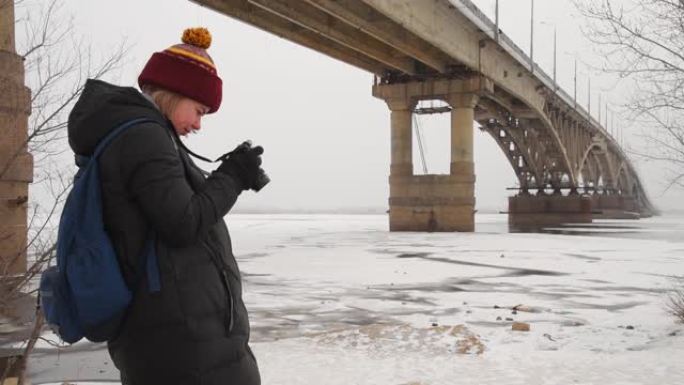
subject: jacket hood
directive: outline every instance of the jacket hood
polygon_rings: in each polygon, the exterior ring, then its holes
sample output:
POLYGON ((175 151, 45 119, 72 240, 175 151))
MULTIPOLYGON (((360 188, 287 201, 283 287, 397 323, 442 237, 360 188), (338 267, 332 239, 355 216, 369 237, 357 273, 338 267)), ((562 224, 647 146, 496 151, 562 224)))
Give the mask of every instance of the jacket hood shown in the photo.
POLYGON ((82 155, 91 155, 96 147, 98 142, 112 130, 121 124, 132 119, 141 118, 148 118, 158 121, 165 126, 166 120, 157 107, 135 88, 129 87, 120 87, 98 80, 88 79, 83 91, 71 112, 68 119, 68 135, 69 143, 74 153, 82 155))

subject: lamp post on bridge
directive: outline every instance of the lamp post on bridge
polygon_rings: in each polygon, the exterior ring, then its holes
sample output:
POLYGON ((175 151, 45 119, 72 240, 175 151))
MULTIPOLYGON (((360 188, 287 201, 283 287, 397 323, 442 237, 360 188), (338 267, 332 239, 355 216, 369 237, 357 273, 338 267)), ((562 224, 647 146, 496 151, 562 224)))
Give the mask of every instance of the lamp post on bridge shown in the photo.
POLYGON ((496 0, 495 7, 495 40, 498 44, 499 42, 499 38, 500 32, 499 34, 500 29, 499 24, 499 0, 496 0))
POLYGON ((610 114, 610 124, 606 119, 606 130, 610 130, 611 135, 615 136, 615 129, 614 131, 615 126, 616 125, 612 123, 615 121, 615 117, 610 109, 606 108, 606 114, 610 114))
POLYGON ((589 75, 588 76, 588 99, 587 106, 588 110, 589 120, 591 120, 591 79, 589 75))
POLYGON ((605 107, 605 111, 604 126, 607 131, 608 129, 608 103, 606 100, 605 107))
MULTIPOLYGON (((619 134, 620 130, 618 125, 618 137, 620 138, 619 141, 621 147, 623 146, 621 134, 620 136, 621 133, 620 132, 619 134)), ((612 130, 615 132, 614 122, 614 118, 612 121, 612 126, 613 124, 612 130)))
POLYGON ((570 56, 573 58, 574 64, 574 78, 573 76, 574 87, 573 94, 574 108, 577 109, 577 83, 578 77, 577 64, 577 52, 572 52, 564 51, 562 52, 564 56, 570 56))
POLYGON ((558 87, 557 82, 557 28, 554 24, 554 51, 553 68, 553 72, 554 88, 555 86, 554 92, 556 92, 558 87))
POLYGON ((553 35, 553 76, 554 88, 554 92, 556 92, 558 88, 557 79, 557 26, 552 23, 544 21, 540 21, 540 24, 553 27, 554 34, 553 35))
POLYGON ((610 123, 611 133, 612 131, 614 136, 617 132, 615 126, 615 115, 613 111, 611 111, 611 119, 610 123))
POLYGON ((576 110, 577 104, 577 59, 575 55, 574 64, 574 104, 576 110))
POLYGON ((531 31, 530 38, 530 60, 531 72, 534 73, 534 61, 533 57, 534 49, 534 0, 531 0, 531 26, 530 33, 531 31))
MULTIPOLYGON (((578 55, 577 51, 573 52, 564 51, 563 54, 567 56, 572 56, 574 63, 574 74, 573 78, 574 86, 573 94, 574 106, 575 110, 577 110, 578 104, 578 82, 580 73, 578 71, 578 61, 577 57, 578 55)), ((590 74, 591 73, 587 72, 587 80, 588 84, 587 93, 587 111, 590 120, 591 118, 591 81, 590 74)))

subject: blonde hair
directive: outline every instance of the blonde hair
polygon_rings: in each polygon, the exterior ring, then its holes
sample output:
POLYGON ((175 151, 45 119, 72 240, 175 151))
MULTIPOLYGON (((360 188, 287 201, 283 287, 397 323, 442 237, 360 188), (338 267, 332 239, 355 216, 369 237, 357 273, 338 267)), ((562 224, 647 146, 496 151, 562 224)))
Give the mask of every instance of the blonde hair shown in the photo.
POLYGON ((161 112, 168 118, 170 118, 172 113, 180 102, 180 101, 186 97, 176 93, 151 84, 146 84, 141 87, 141 89, 144 93, 150 96, 161 112))

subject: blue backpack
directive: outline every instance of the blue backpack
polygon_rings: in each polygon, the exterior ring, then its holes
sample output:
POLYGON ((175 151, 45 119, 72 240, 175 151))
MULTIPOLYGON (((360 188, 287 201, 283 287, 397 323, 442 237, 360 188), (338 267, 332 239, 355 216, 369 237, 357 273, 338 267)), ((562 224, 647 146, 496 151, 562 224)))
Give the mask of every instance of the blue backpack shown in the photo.
MULTIPOLYGON (((42 273, 39 290, 42 310, 48 324, 66 343, 75 343, 84 337, 94 342, 103 342, 111 339, 117 335, 120 325, 133 298, 133 293, 124 280, 113 245, 104 228, 98 161, 99 156, 113 139, 133 125, 152 120, 146 119, 136 119, 124 123, 116 128, 99 142, 91 157, 76 156, 79 169, 75 177, 73 186, 68 196, 60 219, 56 249, 56 264, 42 273)), ((149 236, 146 242, 138 271, 147 273, 149 291, 155 292, 160 290, 160 281, 154 244, 154 236, 149 236)))

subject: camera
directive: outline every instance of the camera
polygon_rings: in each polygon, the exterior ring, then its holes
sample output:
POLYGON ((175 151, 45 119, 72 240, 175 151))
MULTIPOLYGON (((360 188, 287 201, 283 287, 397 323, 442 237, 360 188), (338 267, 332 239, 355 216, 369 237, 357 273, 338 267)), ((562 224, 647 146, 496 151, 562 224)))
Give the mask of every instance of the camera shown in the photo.
MULTIPOLYGON (((254 190, 255 192, 259 192, 262 188, 270 182, 270 179, 263 169, 259 168, 258 174, 256 178, 253 186, 250 186, 250 189, 254 190)), ((252 149, 252 142, 248 140, 242 143, 231 153, 236 152, 241 152, 248 151, 252 149)))

